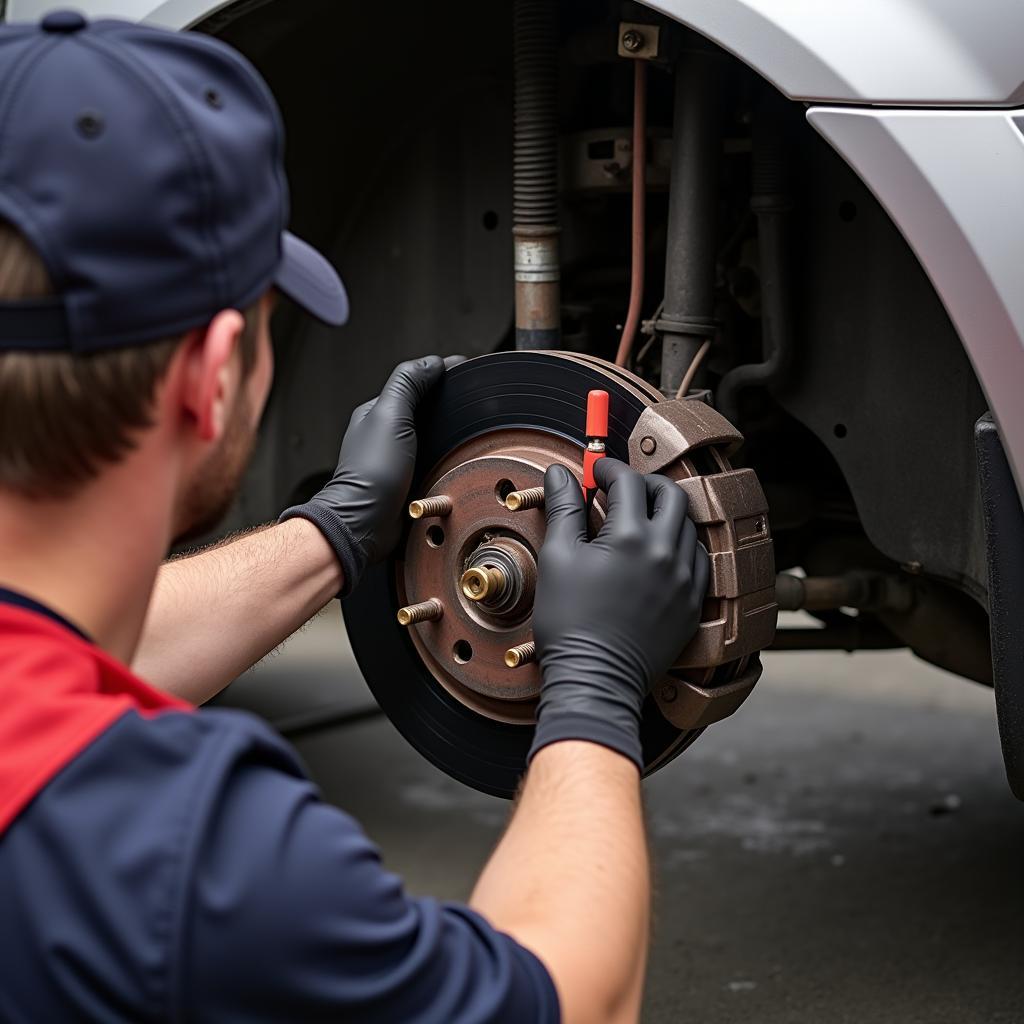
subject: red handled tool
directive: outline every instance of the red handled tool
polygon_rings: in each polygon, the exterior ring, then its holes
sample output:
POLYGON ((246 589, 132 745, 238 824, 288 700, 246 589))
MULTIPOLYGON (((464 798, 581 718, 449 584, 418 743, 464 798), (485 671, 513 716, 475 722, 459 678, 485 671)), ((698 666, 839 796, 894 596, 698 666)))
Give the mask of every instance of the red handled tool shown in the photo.
POLYGON ((594 468, 598 460, 605 457, 609 415, 609 393, 603 390, 593 390, 588 393, 586 424, 586 438, 587 442, 583 462, 583 486, 588 514, 593 502, 597 487, 594 475, 594 468))

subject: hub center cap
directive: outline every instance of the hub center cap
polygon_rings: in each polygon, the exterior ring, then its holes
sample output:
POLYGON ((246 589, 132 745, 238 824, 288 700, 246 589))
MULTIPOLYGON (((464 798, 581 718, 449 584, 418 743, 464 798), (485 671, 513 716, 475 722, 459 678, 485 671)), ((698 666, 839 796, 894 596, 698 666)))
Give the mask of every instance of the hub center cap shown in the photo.
POLYGON ((470 556, 467 569, 463 574, 460 582, 463 595, 477 606, 479 612, 496 620, 512 623, 527 616, 532 606, 536 577, 536 559, 528 547, 512 536, 500 536, 482 544, 470 556))

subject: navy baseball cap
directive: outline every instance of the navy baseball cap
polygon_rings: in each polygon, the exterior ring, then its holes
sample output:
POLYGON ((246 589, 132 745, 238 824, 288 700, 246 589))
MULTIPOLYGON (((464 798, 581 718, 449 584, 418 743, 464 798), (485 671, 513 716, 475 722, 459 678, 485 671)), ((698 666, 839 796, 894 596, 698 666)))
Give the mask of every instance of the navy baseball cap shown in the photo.
POLYGON ((176 33, 116 20, 89 22, 75 10, 49 13, 39 24, 0 25, 0 215, 24 234, 47 266, 57 293, 55 300, 0 304, 0 350, 91 352, 144 343, 203 326, 224 308, 245 309, 273 286, 329 326, 346 322, 348 299, 338 274, 322 255, 288 231, 289 199, 283 164, 283 127, 276 104, 262 78, 238 52, 197 32, 176 33))

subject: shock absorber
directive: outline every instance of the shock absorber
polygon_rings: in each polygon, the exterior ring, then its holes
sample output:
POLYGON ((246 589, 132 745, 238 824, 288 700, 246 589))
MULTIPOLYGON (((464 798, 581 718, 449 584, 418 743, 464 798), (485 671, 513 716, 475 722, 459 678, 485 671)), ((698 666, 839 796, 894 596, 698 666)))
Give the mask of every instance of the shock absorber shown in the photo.
POLYGON ((529 350, 558 348, 560 343, 560 286, 558 205, 557 58, 556 0, 514 0, 514 155, 513 214, 516 348, 529 350))
POLYGON ((664 308, 662 317, 654 326, 663 339, 661 390, 669 397, 673 397, 705 340, 714 336, 714 314, 715 236, 719 163, 722 143, 721 126, 722 82, 721 59, 716 49, 690 33, 679 56, 675 74, 675 103, 664 308))

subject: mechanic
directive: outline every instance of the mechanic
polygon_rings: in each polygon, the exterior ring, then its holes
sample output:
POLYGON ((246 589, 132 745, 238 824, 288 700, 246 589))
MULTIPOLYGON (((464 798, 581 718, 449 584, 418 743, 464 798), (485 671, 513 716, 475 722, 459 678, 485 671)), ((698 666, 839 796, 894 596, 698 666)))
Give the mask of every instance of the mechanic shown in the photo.
POLYGON ((268 90, 251 65, 217 40, 63 12, 0 33, 0 675, 0 1019, 11 1022, 116 1021, 618 1021, 638 1018, 647 948, 650 887, 639 789, 641 701, 698 623, 709 568, 678 486, 605 459, 597 475, 607 498, 607 521, 588 542, 581 489, 564 466, 546 474, 548 533, 541 555, 534 624, 543 678, 536 736, 517 808, 465 907, 408 896, 353 820, 322 802, 291 749, 256 717, 231 710, 193 710, 282 641, 395 547, 416 456, 416 406, 447 370, 442 358, 427 357, 399 365, 378 398, 352 415, 335 475, 310 502, 284 511, 278 522, 191 557, 161 563, 173 542, 211 527, 229 504, 251 448, 273 375, 269 319, 278 293, 333 326, 347 317, 347 296, 328 261, 283 229, 288 217, 280 119, 268 90))

